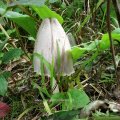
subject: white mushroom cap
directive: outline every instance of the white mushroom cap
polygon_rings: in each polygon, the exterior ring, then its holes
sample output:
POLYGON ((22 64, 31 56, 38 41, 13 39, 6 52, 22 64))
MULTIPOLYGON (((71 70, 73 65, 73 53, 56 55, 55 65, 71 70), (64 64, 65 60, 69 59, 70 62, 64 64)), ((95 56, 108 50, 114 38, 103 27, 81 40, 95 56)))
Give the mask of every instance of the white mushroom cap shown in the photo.
MULTIPOLYGON (((56 74, 69 75, 73 73, 74 71, 72 57, 70 51, 71 49, 69 41, 65 32, 61 25, 58 21, 58 20, 54 18, 50 19, 46 18, 48 19, 43 20, 40 27, 38 31, 37 38, 35 42, 34 53, 37 53, 42 55, 50 64, 54 63, 54 67, 55 71, 56 74)), ((33 65, 34 63, 34 71, 41 74, 41 61, 38 57, 34 56, 33 65)), ((44 74, 49 76, 50 75, 50 71, 44 64, 44 74)))

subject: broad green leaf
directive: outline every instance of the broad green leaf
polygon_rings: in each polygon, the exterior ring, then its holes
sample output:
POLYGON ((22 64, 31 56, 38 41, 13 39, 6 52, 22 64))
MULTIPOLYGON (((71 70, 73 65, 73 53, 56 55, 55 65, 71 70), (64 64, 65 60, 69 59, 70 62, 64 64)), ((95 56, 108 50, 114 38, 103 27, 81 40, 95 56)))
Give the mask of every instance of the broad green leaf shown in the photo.
POLYGON ((57 20, 61 23, 63 23, 63 19, 60 15, 55 12, 51 10, 45 5, 40 7, 34 6, 31 7, 34 9, 41 19, 50 18, 54 18, 59 19, 57 20))
POLYGON ((80 108, 82 108, 89 103, 89 98, 86 94, 81 88, 81 90, 77 89, 71 89, 66 93, 67 92, 61 93, 57 93, 51 96, 53 97, 51 97, 52 105, 54 105, 60 103, 62 103, 63 109, 64 110, 70 110, 80 108))
MULTIPOLYGON (((120 34, 114 33, 110 34, 112 35, 112 39, 120 40, 120 34)), ((109 35, 108 34, 104 34, 102 37, 102 40, 106 41, 109 40, 109 35)))
POLYGON ((87 46, 84 48, 88 51, 89 51, 93 50, 97 48, 98 48, 98 46, 100 42, 100 40, 99 40, 95 39, 97 40, 91 41, 91 43, 87 46))
POLYGON ((55 113, 51 115, 46 117, 47 116, 43 117, 43 119, 41 120, 88 120, 86 119, 77 119, 79 114, 80 114, 80 110, 71 110, 67 111, 61 111, 55 112, 55 113))
MULTIPOLYGON (((57 18, 60 23, 63 23, 63 19, 60 15, 55 12, 51 10, 45 5, 44 4, 46 0, 20 0, 15 2, 14 1, 11 5, 10 3, 10 6, 20 5, 29 6, 33 8, 39 16, 41 19, 50 18, 57 18)), ((53 2, 52 0, 51 2, 53 2)), ((55 0, 54 1, 55 3, 55 0)))
POLYGON ((56 93, 52 95, 51 98, 52 105, 55 105, 61 102, 64 102, 66 99, 65 93, 56 93))
POLYGON ((79 47, 75 46, 74 46, 71 51, 73 59, 74 60, 76 61, 78 59, 85 53, 86 49, 84 48, 79 47))
MULTIPOLYGON (((103 34, 102 39, 100 40, 91 41, 91 43, 90 44, 84 43, 80 45, 84 46, 82 48, 77 46, 74 46, 71 51, 74 62, 75 61, 84 55, 85 52, 89 52, 94 50, 95 51, 100 50, 98 51, 103 51, 109 48, 110 47, 110 43, 109 36, 108 34, 103 34)), ((116 29, 111 33, 112 37, 113 40, 117 40, 120 41, 120 29, 118 28, 116 29)))
POLYGON ((59 1, 57 0, 49 0, 50 3, 53 3, 59 1))
POLYGON ((67 92, 69 95, 69 101, 66 102, 66 106, 69 107, 70 104, 71 106, 72 104, 71 109, 75 109, 84 107, 90 102, 89 98, 85 92, 81 89, 82 90, 77 89, 73 88, 75 89, 71 89, 67 92))
POLYGON ((0 75, 0 95, 4 96, 6 94, 7 90, 8 84, 4 76, 2 75, 0 75))
POLYGON ((8 79, 11 75, 11 72, 7 71, 3 72, 2 75, 6 78, 4 79, 8 79))
POLYGON ((85 51, 86 52, 92 51, 97 49, 95 48, 99 48, 99 43, 100 45, 101 40, 97 40, 97 39, 94 41, 89 42, 89 44, 87 43, 80 44, 85 47, 82 47, 74 46, 71 51, 73 59, 75 62, 77 60, 84 55, 85 51))
POLYGON ((97 115, 93 117, 93 120, 120 120, 120 116, 115 115, 111 115, 107 116, 107 113, 105 117, 105 115, 97 115))
MULTIPOLYGON (((110 43, 109 36, 108 34, 104 34, 102 37, 102 39, 100 43, 100 49, 103 50, 108 49, 110 47, 110 43)), ((120 41, 120 34, 115 33, 111 33, 112 37, 113 40, 117 40, 120 41)))
POLYGON ((34 20, 34 18, 33 20, 30 16, 21 14, 16 12, 10 11, 6 11, 5 9, 1 8, 0 9, 0 15, 4 15, 2 16, 8 18, 17 24, 25 30, 32 36, 35 38, 36 36, 36 24, 34 20))
POLYGON ((43 6, 44 5, 46 0, 18 0, 13 2, 8 6, 14 6, 18 5, 31 6, 33 5, 38 6, 43 6))
POLYGON ((8 63, 11 59, 12 60, 21 56, 23 52, 21 49, 17 48, 13 49, 12 49, 5 53, 2 59, 3 64, 4 63, 8 63))

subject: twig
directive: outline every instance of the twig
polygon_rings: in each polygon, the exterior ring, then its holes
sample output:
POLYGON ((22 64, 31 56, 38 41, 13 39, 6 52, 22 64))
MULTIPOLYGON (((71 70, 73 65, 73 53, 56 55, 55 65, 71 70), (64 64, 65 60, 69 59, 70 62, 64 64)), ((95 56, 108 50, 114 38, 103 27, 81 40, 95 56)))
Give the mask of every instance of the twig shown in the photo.
POLYGON ((120 82, 117 70, 117 67, 115 57, 115 51, 113 42, 111 34, 110 20, 110 8, 111 0, 107 0, 107 24, 108 32, 110 43, 110 48, 112 55, 113 62, 115 70, 116 77, 117 81, 117 85, 118 87, 120 82))

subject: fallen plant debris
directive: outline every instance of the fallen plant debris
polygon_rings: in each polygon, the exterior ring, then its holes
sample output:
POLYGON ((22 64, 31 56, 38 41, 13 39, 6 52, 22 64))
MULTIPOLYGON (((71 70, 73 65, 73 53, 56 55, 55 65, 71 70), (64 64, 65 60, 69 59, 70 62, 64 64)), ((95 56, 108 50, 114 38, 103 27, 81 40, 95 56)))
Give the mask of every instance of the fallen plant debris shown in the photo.
POLYGON ((6 103, 0 102, 0 118, 3 118, 10 112, 10 108, 6 103))

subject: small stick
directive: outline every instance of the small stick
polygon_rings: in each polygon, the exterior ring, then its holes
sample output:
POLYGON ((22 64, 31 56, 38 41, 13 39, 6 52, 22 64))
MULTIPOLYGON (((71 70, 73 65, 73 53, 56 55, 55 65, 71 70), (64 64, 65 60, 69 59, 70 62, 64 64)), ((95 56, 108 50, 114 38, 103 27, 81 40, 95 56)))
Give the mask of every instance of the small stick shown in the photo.
POLYGON ((117 67, 115 57, 115 51, 113 42, 111 34, 110 20, 110 8, 111 0, 107 0, 107 24, 108 32, 110 43, 110 47, 112 55, 113 62, 115 70, 116 77, 117 81, 117 85, 119 88, 120 81, 119 76, 117 71, 117 67))

